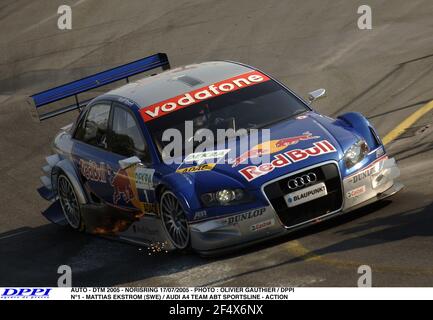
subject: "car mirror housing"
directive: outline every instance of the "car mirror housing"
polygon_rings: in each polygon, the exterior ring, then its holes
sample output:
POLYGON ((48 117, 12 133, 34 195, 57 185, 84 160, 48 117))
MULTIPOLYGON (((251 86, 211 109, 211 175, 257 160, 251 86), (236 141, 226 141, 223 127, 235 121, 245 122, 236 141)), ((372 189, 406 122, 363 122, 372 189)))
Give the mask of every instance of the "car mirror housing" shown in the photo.
POLYGON ((129 158, 119 160, 118 162, 121 169, 125 169, 137 164, 140 164, 141 162, 140 158, 136 157, 138 156, 134 156, 129 158))
POLYGON ((326 97, 326 90, 322 88, 321 88, 319 89, 318 89, 308 93, 308 101, 311 103, 319 99, 326 97))

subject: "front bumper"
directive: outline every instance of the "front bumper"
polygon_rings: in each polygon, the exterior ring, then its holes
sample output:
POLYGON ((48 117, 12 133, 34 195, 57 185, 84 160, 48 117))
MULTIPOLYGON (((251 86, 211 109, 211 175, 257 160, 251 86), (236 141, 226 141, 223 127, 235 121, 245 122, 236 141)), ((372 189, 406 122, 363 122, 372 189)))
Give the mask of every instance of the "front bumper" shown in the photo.
POLYGON ((403 188, 403 185, 394 180, 401 174, 394 159, 383 156, 351 175, 346 177, 341 181, 342 199, 341 208, 332 212, 328 212, 313 219, 303 221, 294 225, 285 226, 277 212, 272 205, 233 215, 208 221, 191 224, 191 244, 194 249, 204 255, 229 251, 271 238, 280 236, 288 233, 351 211, 385 198, 394 194, 403 188))
POLYGON ((372 162, 372 163, 351 175, 343 179, 344 200, 343 211, 349 211, 363 203, 383 193, 394 185, 394 180, 400 175, 400 171, 397 166, 394 158, 389 158, 386 155, 372 162))

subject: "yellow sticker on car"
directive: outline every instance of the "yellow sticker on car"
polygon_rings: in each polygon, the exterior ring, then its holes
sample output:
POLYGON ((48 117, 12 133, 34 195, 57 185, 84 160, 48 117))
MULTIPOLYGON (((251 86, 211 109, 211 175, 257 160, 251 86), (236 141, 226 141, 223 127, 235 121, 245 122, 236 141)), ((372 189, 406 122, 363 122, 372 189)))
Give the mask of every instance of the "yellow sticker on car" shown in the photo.
POLYGON ((211 164, 204 164, 190 167, 182 168, 175 171, 178 173, 193 173, 201 171, 208 171, 212 170, 215 166, 217 164, 213 163, 209 163, 211 164))

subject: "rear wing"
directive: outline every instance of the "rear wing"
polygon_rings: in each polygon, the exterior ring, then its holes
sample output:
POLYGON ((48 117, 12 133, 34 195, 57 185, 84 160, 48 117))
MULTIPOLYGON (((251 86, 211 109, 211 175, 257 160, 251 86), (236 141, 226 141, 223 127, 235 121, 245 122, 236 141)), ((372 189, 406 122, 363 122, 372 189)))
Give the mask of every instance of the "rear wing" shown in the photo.
POLYGON ((33 95, 28 100, 31 107, 32 118, 42 121, 65 113, 71 111, 85 107, 91 99, 80 102, 78 98, 78 94, 124 79, 129 83, 129 77, 160 67, 164 70, 171 68, 166 53, 158 53, 151 56, 120 66, 86 77, 82 79, 65 84, 33 95), (49 111, 42 112, 43 107, 54 102, 65 99, 70 97, 75 97, 75 103, 49 111))

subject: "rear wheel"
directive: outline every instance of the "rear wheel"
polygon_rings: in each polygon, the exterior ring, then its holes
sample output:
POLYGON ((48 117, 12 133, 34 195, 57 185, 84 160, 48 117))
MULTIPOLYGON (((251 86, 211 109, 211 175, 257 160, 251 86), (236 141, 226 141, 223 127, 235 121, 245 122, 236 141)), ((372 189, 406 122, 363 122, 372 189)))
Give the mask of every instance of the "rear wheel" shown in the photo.
POLYGON ((58 197, 65 217, 70 227, 77 230, 80 229, 81 223, 81 212, 79 203, 73 186, 68 177, 64 174, 60 174, 57 179, 57 187, 58 197))
POLYGON ((190 240, 190 231, 185 212, 182 207, 179 201, 172 191, 167 190, 162 193, 160 204, 160 209, 161 215, 163 222, 164 227, 167 232, 170 239, 174 245, 178 249, 185 249, 189 246, 190 240))

